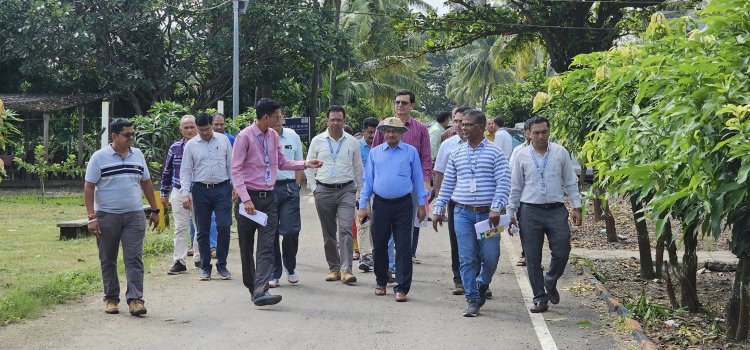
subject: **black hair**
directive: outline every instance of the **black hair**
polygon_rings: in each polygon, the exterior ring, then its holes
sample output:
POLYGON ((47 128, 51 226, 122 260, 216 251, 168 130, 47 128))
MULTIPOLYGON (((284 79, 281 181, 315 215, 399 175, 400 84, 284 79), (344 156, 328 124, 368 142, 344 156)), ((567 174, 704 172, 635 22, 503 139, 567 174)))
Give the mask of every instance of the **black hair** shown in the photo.
POLYGON ((527 130, 530 130, 532 125, 536 124, 545 123, 546 123, 549 129, 550 125, 549 120, 544 117, 537 115, 535 115, 528 119, 526 123, 528 126, 527 130))
POLYGON ((465 121, 469 118, 475 118, 475 124, 484 125, 486 124, 486 118, 485 114, 481 110, 475 109, 470 109, 464 113, 464 121, 465 121))
POLYGON ((376 118, 372 117, 368 117, 363 120, 363 129, 365 129, 369 127, 377 128, 378 124, 379 126, 379 122, 376 118))
POLYGON ((256 112, 256 117, 258 121, 267 115, 271 115, 277 110, 281 109, 281 105, 273 100, 269 98, 262 98, 257 101, 255 106, 256 112))
POLYGON ((343 129, 344 129, 345 132, 351 135, 355 134, 354 133, 352 128, 348 125, 344 125, 343 129))
POLYGON ((457 108, 456 107, 455 113, 460 113, 465 114, 465 112, 472 109, 471 107, 467 106, 461 106, 457 108))
POLYGON ((501 117, 497 117, 493 119, 494 124, 499 128, 503 128, 505 124, 503 118, 501 117))
POLYGON ((124 128, 133 126, 133 123, 127 119, 121 118, 120 118, 113 120, 110 124, 110 125, 109 129, 111 133, 117 133, 119 134, 124 128))
POLYGON ((346 114, 345 110, 342 106, 338 105, 333 105, 329 107, 326 114, 326 118, 329 118, 332 111, 333 112, 341 112, 345 120, 346 118, 346 114))
POLYGON ((211 125, 213 120, 212 116, 206 113, 198 113, 195 117, 197 127, 198 126, 204 126, 211 125))
POLYGON ((436 120, 439 123, 443 123, 447 121, 451 116, 451 112, 447 111, 442 111, 444 112, 441 112, 437 115, 436 120))
POLYGON ((396 91, 394 98, 400 96, 404 95, 408 95, 410 99, 410 103, 414 103, 415 101, 415 97, 414 93, 409 90, 404 89, 400 89, 396 91))

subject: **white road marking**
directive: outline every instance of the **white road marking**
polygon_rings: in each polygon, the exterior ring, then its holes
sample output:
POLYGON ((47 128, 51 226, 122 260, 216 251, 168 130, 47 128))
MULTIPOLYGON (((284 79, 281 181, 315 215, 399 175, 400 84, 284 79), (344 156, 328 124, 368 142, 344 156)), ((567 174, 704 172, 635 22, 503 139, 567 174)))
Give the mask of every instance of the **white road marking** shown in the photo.
MULTIPOLYGON (((515 266, 514 258, 519 256, 510 240, 511 238, 506 236, 501 239, 502 244, 509 262, 511 264, 516 280, 524 298, 526 305, 533 305, 533 295, 529 281, 526 275, 525 267, 515 266)), ((558 350, 556 344, 550 333, 545 320, 541 313, 531 313, 528 308, 526 310, 530 318, 535 332, 543 350, 558 350)))

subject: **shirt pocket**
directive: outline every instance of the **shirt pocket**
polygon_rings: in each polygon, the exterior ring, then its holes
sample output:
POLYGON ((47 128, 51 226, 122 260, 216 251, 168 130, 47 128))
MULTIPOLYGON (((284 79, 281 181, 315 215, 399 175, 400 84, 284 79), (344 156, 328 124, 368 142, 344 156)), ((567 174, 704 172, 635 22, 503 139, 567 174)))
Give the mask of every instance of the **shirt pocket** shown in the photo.
POLYGON ((401 177, 409 177, 410 173, 411 167, 408 161, 404 160, 399 160, 397 166, 397 175, 401 177))

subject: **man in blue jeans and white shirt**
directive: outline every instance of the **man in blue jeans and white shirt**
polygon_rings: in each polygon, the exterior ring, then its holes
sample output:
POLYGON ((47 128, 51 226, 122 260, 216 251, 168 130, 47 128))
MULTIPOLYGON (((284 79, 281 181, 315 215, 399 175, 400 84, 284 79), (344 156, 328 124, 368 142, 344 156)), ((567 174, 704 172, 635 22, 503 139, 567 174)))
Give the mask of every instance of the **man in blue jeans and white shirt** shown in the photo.
POLYGON ((476 110, 464 112, 464 118, 461 126, 466 140, 450 156, 434 211, 433 226, 437 232, 437 224, 442 225, 444 210, 450 199, 455 203, 453 215, 459 255, 461 278, 464 286, 467 304, 462 316, 473 317, 477 315, 486 298, 486 293, 496 269, 500 254, 500 235, 478 239, 474 224, 489 219, 492 226, 499 225, 500 213, 507 203, 510 190, 510 171, 506 156, 497 146, 485 139, 484 134, 486 118, 483 112, 476 110))

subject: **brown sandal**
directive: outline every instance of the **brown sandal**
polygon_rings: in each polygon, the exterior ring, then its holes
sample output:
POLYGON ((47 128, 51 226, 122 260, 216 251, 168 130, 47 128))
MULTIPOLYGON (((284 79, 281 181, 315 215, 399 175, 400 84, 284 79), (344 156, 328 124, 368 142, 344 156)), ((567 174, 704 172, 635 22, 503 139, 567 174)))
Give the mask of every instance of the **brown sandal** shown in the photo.
POLYGON ((375 295, 378 296, 384 296, 386 293, 386 286, 377 286, 375 289, 375 295))

